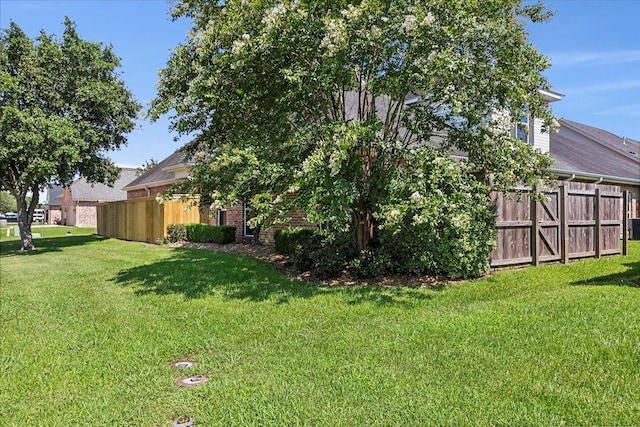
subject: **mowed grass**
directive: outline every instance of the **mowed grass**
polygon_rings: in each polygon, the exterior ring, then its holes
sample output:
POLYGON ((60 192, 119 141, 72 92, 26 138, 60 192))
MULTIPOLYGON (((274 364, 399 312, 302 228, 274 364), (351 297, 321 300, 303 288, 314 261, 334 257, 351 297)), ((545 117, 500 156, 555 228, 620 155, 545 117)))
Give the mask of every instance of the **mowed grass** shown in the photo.
POLYGON ((360 287, 321 287, 288 279, 263 262, 222 253, 155 246, 88 235, 38 239, 39 250, 29 254, 17 253, 18 241, 2 242, 0 264, 0 425, 72 425, 167 426, 180 415, 193 416, 198 425, 326 426, 425 425, 640 425, 640 242, 630 242, 630 255, 494 273, 490 278, 428 289, 360 287), (201 386, 180 389, 174 381, 182 375, 206 375, 210 380, 201 386), (184 358, 198 361, 197 367, 179 371, 169 367, 169 362, 184 358))
MULTIPOLYGON (((49 238, 65 236, 96 234, 96 227, 74 227, 70 226, 42 225, 38 223, 33 223, 31 228, 32 234, 35 234, 34 239, 34 243, 37 247, 39 238, 49 238)), ((19 233, 16 237, 14 230, 18 225, 13 223, 4 227, 0 227, 0 241, 6 241, 19 240, 20 238, 19 233), (9 236, 7 236, 7 229, 9 229, 9 236)))

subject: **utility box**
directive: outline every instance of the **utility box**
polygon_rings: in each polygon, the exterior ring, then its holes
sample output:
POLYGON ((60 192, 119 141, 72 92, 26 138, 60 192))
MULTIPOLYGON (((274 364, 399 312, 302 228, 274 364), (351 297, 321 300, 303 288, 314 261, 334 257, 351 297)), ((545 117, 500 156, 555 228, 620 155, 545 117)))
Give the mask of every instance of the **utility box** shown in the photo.
POLYGON ((630 240, 640 240, 640 218, 631 218, 633 219, 629 219, 630 232, 629 239, 630 240))

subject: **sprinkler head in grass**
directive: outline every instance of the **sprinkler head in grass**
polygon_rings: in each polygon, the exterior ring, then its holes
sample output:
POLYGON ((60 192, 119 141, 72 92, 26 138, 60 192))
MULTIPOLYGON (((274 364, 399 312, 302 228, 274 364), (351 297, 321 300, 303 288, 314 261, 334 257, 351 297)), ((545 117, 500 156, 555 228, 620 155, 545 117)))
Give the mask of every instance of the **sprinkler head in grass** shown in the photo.
POLYGON ((198 362, 182 359, 184 360, 179 360, 170 362, 169 365, 170 367, 178 369, 183 369, 190 368, 194 367, 197 363, 198 362))
POLYGON ((206 382, 209 379, 205 376, 184 376, 186 377, 181 377, 177 379, 176 378, 176 382, 179 386, 183 387, 187 387, 200 385, 206 382))
POLYGON ((196 423, 195 422, 193 417, 185 416, 181 416, 174 420, 173 421, 173 427, 188 427, 192 426, 196 423))

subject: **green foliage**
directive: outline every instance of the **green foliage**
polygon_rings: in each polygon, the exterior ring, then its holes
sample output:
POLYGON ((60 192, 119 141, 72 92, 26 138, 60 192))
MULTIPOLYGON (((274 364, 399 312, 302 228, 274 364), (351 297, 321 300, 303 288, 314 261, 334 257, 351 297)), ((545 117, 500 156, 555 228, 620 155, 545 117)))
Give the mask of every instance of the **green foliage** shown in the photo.
POLYGON ((33 211, 39 203, 38 194, 49 184, 69 184, 78 174, 86 177, 89 182, 113 183, 117 178, 120 169, 107 157, 106 152, 124 146, 127 141, 124 135, 132 130, 140 107, 117 73, 120 62, 110 47, 80 39, 73 22, 65 18, 63 35, 60 39, 42 32, 32 40, 13 21, 0 35, 0 188, 10 191, 16 199, 23 249, 32 249, 31 227, 33 211), (32 200, 27 202, 27 193, 33 194, 32 200))
POLYGON ((305 244, 297 244, 293 259, 299 269, 312 269, 319 277, 332 277, 340 273, 348 266, 359 277, 374 277, 395 272, 414 275, 425 274, 443 276, 454 279, 480 276, 489 269, 489 256, 495 242, 495 215, 486 196, 488 187, 466 172, 463 165, 441 155, 439 151, 427 148, 414 150, 411 156, 402 161, 407 167, 399 169, 389 179, 390 194, 387 201, 374 216, 379 225, 374 242, 374 246, 358 252, 354 245, 353 233, 326 230, 316 231, 314 237, 307 240, 305 244))
POLYGON ((15 199, 9 192, 5 191, 0 191, 0 214, 3 214, 7 212, 15 212, 17 209, 17 207, 15 199))
POLYGON ((465 198, 430 183, 411 159, 426 147, 437 151, 442 159, 462 150, 468 158, 465 167, 495 189, 505 189, 520 181, 530 185, 547 176, 551 159, 511 136, 509 128, 527 112, 550 126, 553 118, 539 91, 549 86, 542 74, 549 62, 527 41, 526 21, 539 22, 549 17, 542 4, 524 5, 518 0, 494 1, 490 6, 474 0, 323 2, 224 1, 186 0, 176 3, 173 16, 191 18, 194 25, 187 41, 175 49, 160 77, 158 97, 152 103, 151 115, 156 118, 170 111, 174 131, 198 134, 188 148, 196 163, 192 180, 185 182, 179 191, 203 194, 213 205, 247 199, 255 209, 255 222, 263 224, 286 215, 295 206, 303 208, 309 220, 327 227, 335 234, 350 232, 360 251, 374 246, 384 233, 378 225, 388 225, 386 242, 406 242, 398 253, 409 253, 421 240, 434 241, 410 271, 444 271, 451 276, 478 274, 486 246, 485 218, 474 210, 487 207, 489 187, 471 184, 473 178, 460 178, 463 185, 477 192, 469 212, 456 205, 465 198), (400 191, 405 199, 400 200, 395 188, 417 187, 424 198, 437 202, 432 218, 420 226, 411 226, 412 216, 431 213, 427 207, 409 208, 411 192, 400 191), (479 244, 457 237, 463 231, 480 231, 479 244), (392 205, 405 206, 405 218, 388 218, 392 205), (453 260, 470 248, 472 255, 457 265, 453 260), (483 225, 477 230, 470 224, 478 218, 483 225), (442 258, 448 249, 452 260, 442 258), (405 230, 407 239, 397 239, 405 230))
POLYGON ((174 243, 187 240, 187 230, 185 224, 167 224, 167 240, 172 243, 174 243))
MULTIPOLYGON (((355 275, 361 278, 372 278, 379 277, 394 271, 394 266, 392 256, 388 248, 369 248, 360 252, 358 256, 351 261, 350 266, 355 275)), ((395 248, 390 249, 395 250, 395 248)))
POLYGON ((339 276, 347 267, 349 262, 357 256, 358 252, 355 240, 351 234, 347 233, 342 233, 327 235, 327 233, 321 230, 315 230, 313 234, 302 241, 296 247, 292 258, 295 266, 301 271, 310 270, 319 278, 331 278, 339 276))
POLYGON ((300 247, 305 242, 313 238, 315 230, 313 229, 296 227, 294 228, 288 228, 276 230, 274 234, 274 243, 275 249, 278 253, 286 255, 292 255, 296 252, 296 248, 300 247))
POLYGON ((230 226, 216 226, 208 224, 197 223, 185 224, 186 234, 186 239, 191 242, 209 243, 226 244, 235 242, 236 232, 236 227, 230 226))
POLYGON ((385 214, 380 216, 381 228, 380 243, 390 254, 397 271, 404 273, 444 275, 450 278, 475 277, 485 273, 489 266, 489 256, 495 241, 495 215, 486 196, 487 188, 464 171, 461 165, 445 157, 441 157, 436 150, 425 149, 416 151, 413 158, 405 160, 412 163, 412 167, 400 170, 399 175, 394 177, 391 184, 392 192, 388 203, 383 206, 385 214), (406 172, 414 170, 420 171, 420 175, 414 176, 406 172))
POLYGON ((136 169, 136 176, 140 176, 155 167, 158 163, 158 161, 152 158, 148 159, 150 160, 146 160, 144 164, 136 169))

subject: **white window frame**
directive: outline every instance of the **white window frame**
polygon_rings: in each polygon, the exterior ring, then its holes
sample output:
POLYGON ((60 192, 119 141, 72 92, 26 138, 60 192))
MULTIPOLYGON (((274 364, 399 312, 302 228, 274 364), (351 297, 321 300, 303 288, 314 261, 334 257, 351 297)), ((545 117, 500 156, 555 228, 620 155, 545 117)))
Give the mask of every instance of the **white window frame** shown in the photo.
POLYGON ((247 223, 248 219, 248 215, 251 210, 251 209, 246 202, 247 201, 243 201, 243 236, 246 237, 253 237, 253 233, 249 234, 248 232, 249 228, 247 223))
POLYGON ((220 226, 221 225, 227 225, 226 222, 226 218, 227 210, 225 209, 217 209, 216 212, 216 225, 220 226), (225 224, 221 223, 221 215, 223 211, 225 214, 225 224))
POLYGON ((511 133, 513 137, 522 141, 526 143, 531 146, 535 145, 534 144, 534 119, 530 113, 526 112, 526 114, 520 120, 516 122, 512 129, 511 133), (523 139, 520 134, 520 132, 526 132, 526 139, 523 139))

